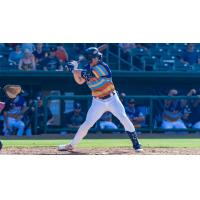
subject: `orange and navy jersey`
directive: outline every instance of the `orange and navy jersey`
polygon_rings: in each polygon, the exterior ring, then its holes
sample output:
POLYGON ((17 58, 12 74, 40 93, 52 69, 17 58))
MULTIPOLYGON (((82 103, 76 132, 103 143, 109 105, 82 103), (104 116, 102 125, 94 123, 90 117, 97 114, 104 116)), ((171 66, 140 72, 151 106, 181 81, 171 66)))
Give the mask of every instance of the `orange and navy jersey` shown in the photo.
POLYGON ((108 95, 115 90, 114 84, 113 84, 112 80, 112 76, 111 71, 108 65, 102 62, 99 62, 97 65, 92 67, 88 66, 87 67, 87 71, 89 67, 93 75, 87 82, 88 87, 90 88, 92 92, 92 96, 97 97, 103 97, 108 95))

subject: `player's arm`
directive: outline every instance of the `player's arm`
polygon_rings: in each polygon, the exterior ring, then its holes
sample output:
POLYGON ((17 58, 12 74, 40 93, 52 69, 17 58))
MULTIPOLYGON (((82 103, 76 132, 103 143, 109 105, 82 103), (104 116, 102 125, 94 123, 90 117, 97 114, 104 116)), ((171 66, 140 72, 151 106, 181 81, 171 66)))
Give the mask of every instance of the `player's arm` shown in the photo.
POLYGON ((80 85, 85 83, 86 80, 82 77, 82 70, 73 70, 73 73, 74 79, 76 82, 76 83, 80 84, 80 85))
POLYGON ((139 122, 144 122, 145 120, 145 118, 143 114, 141 113, 139 113, 138 117, 134 117, 133 121, 134 120, 136 122, 141 123, 139 122))
POLYGON ((86 80, 83 75, 83 70, 79 69, 78 68, 78 62, 76 61, 71 61, 73 62, 69 62, 67 65, 68 70, 72 72, 74 77, 74 79, 76 82, 77 83, 81 85, 81 84, 85 83, 86 80))

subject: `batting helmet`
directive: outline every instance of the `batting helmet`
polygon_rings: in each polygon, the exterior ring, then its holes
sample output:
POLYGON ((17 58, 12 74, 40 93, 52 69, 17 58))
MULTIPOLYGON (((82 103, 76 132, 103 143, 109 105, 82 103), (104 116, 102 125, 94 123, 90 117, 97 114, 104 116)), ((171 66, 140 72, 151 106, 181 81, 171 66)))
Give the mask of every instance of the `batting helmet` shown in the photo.
POLYGON ((100 61, 102 58, 102 53, 100 52, 99 51, 96 47, 89 47, 91 48, 87 48, 85 51, 84 55, 86 59, 90 62, 93 58, 99 58, 100 61))

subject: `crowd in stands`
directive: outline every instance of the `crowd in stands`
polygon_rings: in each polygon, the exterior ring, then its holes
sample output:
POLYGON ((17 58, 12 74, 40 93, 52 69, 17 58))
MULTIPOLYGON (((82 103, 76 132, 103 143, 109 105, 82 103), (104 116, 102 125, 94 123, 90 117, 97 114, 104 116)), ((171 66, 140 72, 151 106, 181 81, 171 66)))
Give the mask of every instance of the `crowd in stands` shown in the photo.
MULTIPOLYGON (((106 53, 106 49, 104 52, 104 58, 110 65, 111 69, 117 69, 114 64, 118 63, 117 56, 131 65, 127 65, 121 62, 120 66, 120 70, 131 70, 154 71, 183 71, 200 70, 200 44, 184 43, 120 43, 118 44, 109 44, 108 47, 109 51, 116 55, 114 62, 106 53), (119 54, 119 48, 121 53, 119 54)), ((63 71, 66 62, 73 59, 77 59, 83 52, 86 47, 97 45, 95 44, 60 44, 36 43, 38 44, 26 43, 16 44, 0 43, 0 70, 25 70, 29 71, 33 70, 56 71, 63 71)))
POLYGON ((0 68, 6 70, 17 70, 32 71, 37 70, 52 71, 63 71, 63 68, 66 62, 68 61, 69 57, 67 52, 64 46, 64 44, 45 44, 39 43, 35 44, 29 43, 23 43, 21 44, 1 44, 0 47, 0 68))
MULTIPOLYGON (((123 59, 128 60, 139 70, 150 71, 183 71, 200 70, 200 44, 184 43, 175 43, 177 44, 169 43, 156 43, 158 44, 142 43, 138 44, 134 43, 130 44, 131 43, 121 43, 119 45, 122 50, 121 55, 123 59)), ((130 70, 133 69, 133 70, 136 68, 129 68, 130 70)))

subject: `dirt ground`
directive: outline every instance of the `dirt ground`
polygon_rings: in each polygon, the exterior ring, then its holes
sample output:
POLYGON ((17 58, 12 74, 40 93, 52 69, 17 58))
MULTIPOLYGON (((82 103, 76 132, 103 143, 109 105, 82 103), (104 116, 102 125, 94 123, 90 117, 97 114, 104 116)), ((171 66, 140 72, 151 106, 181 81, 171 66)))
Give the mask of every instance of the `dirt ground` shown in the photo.
POLYGON ((1 150, 0 154, 5 155, 56 155, 137 155, 187 155, 200 155, 200 148, 145 148, 143 153, 136 153, 130 148, 78 148, 73 152, 61 152, 57 151, 56 147, 38 147, 36 148, 6 148, 1 150))

